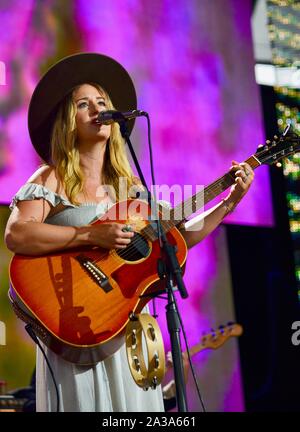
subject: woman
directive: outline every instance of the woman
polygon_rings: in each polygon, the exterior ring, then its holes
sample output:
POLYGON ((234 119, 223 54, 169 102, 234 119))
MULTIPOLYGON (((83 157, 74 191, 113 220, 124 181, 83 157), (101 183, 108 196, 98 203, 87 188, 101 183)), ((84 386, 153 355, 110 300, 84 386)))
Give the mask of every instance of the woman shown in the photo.
MULTIPOLYGON (((104 185, 113 185, 118 200, 120 176, 126 179, 128 189, 139 181, 134 177, 127 159, 118 124, 107 125, 95 123, 100 111, 110 109, 126 110, 136 108, 136 93, 131 79, 122 66, 112 59, 103 55, 86 53, 67 57, 52 67, 39 82, 30 102, 28 124, 32 142, 39 155, 46 163, 36 171, 14 197, 11 207, 12 212, 7 225, 5 237, 8 248, 15 253, 27 255, 41 255, 51 252, 85 246, 100 246, 107 249, 125 249, 131 242, 135 233, 128 231, 128 226, 111 221, 98 225, 89 225, 92 220, 101 216, 112 206, 114 197, 106 192, 104 185)), ((47 353, 59 388, 61 411, 163 411, 163 402, 160 388, 145 392, 135 385, 129 371, 124 345, 115 354, 93 366, 79 366, 66 361, 48 349, 47 353)), ((183 225, 181 230, 188 247, 195 245, 211 232, 236 205, 248 190, 255 175, 249 165, 233 162, 236 178, 236 182, 227 198, 211 210, 206 216, 202 230, 186 230, 183 225)), ((54 411, 56 406, 56 396, 51 377, 39 350, 37 354, 37 411, 54 411)), ((193 226, 193 221, 189 221, 189 226, 193 226)))

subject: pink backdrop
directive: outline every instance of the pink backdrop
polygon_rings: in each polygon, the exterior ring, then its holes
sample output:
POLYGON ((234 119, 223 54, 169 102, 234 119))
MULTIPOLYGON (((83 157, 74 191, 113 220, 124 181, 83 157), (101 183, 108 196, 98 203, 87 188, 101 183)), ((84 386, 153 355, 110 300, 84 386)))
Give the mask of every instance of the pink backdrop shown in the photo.
MULTIPOLYGON (((242 161, 254 153, 258 144, 264 141, 264 136, 258 90, 254 78, 254 65, 250 26, 251 1, 225 0, 176 0, 125 0, 106 2, 80 0, 62 2, 47 0, 43 2, 12 0, 0 12, 3 33, 0 44, 0 60, 6 64, 6 85, 0 85, 0 138, 1 150, 0 173, 0 202, 8 203, 15 192, 28 178, 39 162, 30 144, 27 128, 27 108, 30 96, 41 73, 47 66, 65 55, 81 51, 99 52, 112 56, 126 67, 135 81, 138 97, 138 107, 148 112, 151 118, 156 180, 158 184, 208 184, 228 170, 232 159, 242 161)), ((203 331, 225 320, 234 319, 226 248, 223 230, 219 230, 190 252, 185 279, 190 298, 180 303, 190 343, 195 344, 203 331), (226 307, 216 307, 215 291, 226 307)), ((232 223, 270 226, 273 220, 267 167, 257 169, 256 180, 247 197, 226 221, 232 223)), ((235 346, 228 357, 227 380, 221 372, 214 377, 215 387, 220 389, 210 397, 210 410, 243 410, 243 400, 238 353, 235 346)), ((148 182, 150 184, 149 161, 145 120, 138 119, 132 138, 148 182)), ((195 358, 198 373, 207 377, 213 374, 213 355, 207 353, 195 358)), ((160 319, 167 349, 169 345, 164 318, 164 304, 159 303, 160 319)), ((201 409, 194 393, 190 390, 191 407, 195 410, 201 409)), ((219 357, 220 366, 225 357, 219 357)))

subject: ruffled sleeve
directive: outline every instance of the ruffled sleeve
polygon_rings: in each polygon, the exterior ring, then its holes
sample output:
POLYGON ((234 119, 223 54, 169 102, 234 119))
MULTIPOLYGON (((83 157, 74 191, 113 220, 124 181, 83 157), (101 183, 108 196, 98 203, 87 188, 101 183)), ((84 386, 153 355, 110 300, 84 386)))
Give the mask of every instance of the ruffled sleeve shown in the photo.
POLYGON ((53 192, 42 185, 33 183, 28 183, 23 185, 16 194, 13 198, 11 203, 9 207, 12 211, 16 204, 20 201, 39 199, 44 199, 48 202, 55 208, 58 204, 62 204, 70 207, 76 207, 72 204, 66 199, 58 194, 53 192))

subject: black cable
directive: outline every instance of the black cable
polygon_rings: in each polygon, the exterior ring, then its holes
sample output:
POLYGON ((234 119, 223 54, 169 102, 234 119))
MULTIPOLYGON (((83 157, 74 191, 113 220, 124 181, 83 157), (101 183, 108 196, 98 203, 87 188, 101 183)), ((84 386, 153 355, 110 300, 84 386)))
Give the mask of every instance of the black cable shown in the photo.
MULTIPOLYGON (((148 142, 150 161, 151 177, 152 181, 152 185, 155 186, 156 185, 154 171, 153 154, 152 150, 151 129, 150 117, 149 117, 148 113, 145 113, 145 117, 147 118, 147 127, 148 131, 147 132, 148 138, 148 142)), ((157 230, 158 238, 160 245, 162 245, 162 234, 160 222, 158 215, 158 206, 155 194, 153 194, 153 199, 155 206, 155 218, 157 226, 157 230)))
POLYGON ((184 327, 178 307, 176 298, 175 293, 174 293, 173 297, 175 306, 180 323, 184 339, 189 361, 190 367, 192 372, 193 380, 194 380, 197 392, 203 411, 203 412, 207 412, 206 411, 204 404, 199 387, 199 386, 192 362, 188 345, 186 334, 184 327))
POLYGON ((36 344, 37 344, 41 351, 44 357, 49 369, 50 373, 52 377, 56 392, 57 402, 57 407, 56 412, 59 412, 60 405, 60 401, 58 387, 55 379, 54 374, 49 361, 43 348, 31 325, 32 324, 27 324, 25 327, 26 330, 29 335, 36 344))
MULTIPOLYGON (((179 311, 176 299, 175 294, 173 296, 176 309, 179 320, 183 334, 184 339, 190 365, 197 392, 203 411, 203 412, 207 412, 206 411, 201 394, 195 373, 190 354, 186 334, 182 320, 179 311)), ((157 184, 155 182, 154 168, 153 159, 152 147, 151 136, 151 126, 149 114, 145 113, 147 119, 148 133, 148 141, 150 160, 150 164, 152 183, 153 185, 157 184)), ((157 217, 157 221, 158 237, 161 243, 161 227, 157 217)), ((155 209, 157 209, 157 204, 155 194, 154 195, 155 209)), ((155 308, 155 302, 154 305, 155 308)))
MULTIPOLYGON (((149 113, 145 113, 145 116, 147 120, 147 131, 148 141, 149 153, 150 165, 151 175, 152 185, 154 186, 156 185, 155 178, 154 170, 153 155, 152 148, 151 131, 151 127, 150 118, 148 114, 149 113)), ((155 194, 153 194, 154 198, 155 208, 155 213, 157 225, 157 229, 158 239, 160 246, 162 246, 162 242, 161 237, 162 237, 161 228, 158 218, 158 208, 155 194)), ((155 298, 154 296, 152 301, 153 309, 153 315, 156 319, 158 317, 156 309, 156 305, 155 298)))

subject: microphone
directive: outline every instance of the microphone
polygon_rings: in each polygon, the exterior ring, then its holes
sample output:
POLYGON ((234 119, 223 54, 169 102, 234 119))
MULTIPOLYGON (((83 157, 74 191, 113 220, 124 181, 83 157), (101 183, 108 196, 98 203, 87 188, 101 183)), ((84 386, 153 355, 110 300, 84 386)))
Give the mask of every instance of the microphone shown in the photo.
POLYGON ((140 116, 144 116, 148 114, 144 111, 140 110, 133 110, 125 112, 122 112, 114 110, 108 110, 100 112, 97 118, 96 123, 100 123, 103 124, 108 125, 114 122, 121 122, 127 120, 133 119, 140 116))

